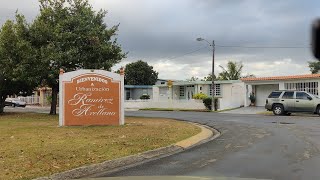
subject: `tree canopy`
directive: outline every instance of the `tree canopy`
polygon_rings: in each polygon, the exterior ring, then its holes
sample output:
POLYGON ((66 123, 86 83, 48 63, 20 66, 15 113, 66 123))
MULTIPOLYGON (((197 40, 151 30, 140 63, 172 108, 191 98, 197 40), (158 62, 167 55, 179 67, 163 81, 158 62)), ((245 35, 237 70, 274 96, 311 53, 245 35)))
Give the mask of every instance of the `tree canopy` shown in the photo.
POLYGON ((224 67, 220 65, 220 67, 222 70, 222 71, 219 75, 218 79, 221 80, 236 80, 240 79, 243 66, 243 64, 238 62, 229 61, 227 64, 227 66, 225 69, 224 67))
POLYGON ((319 72, 320 68, 320 61, 311 61, 307 63, 310 65, 308 65, 312 74, 317 74, 319 72))
POLYGON ((37 71, 34 66, 36 59, 34 55, 34 50, 33 50, 29 41, 29 29, 24 17, 17 13, 15 21, 7 20, 1 29, 0 34, 0 113, 3 113, 4 103, 5 100, 8 95, 30 95, 37 84, 39 80, 37 75, 37 71))
POLYGON ((209 81, 216 80, 217 79, 215 75, 214 75, 212 79, 212 74, 211 73, 209 74, 205 77, 202 79, 200 80, 203 81, 209 81))
POLYGON ((125 84, 130 85, 154 85, 156 82, 158 78, 158 71, 157 73, 154 69, 153 71, 153 66, 148 65, 148 63, 141 60, 138 60, 138 61, 130 63, 125 66, 125 84))
POLYGON ((109 28, 104 22, 106 11, 101 10, 97 12, 93 10, 92 6, 89 4, 88 0, 39 0, 40 4, 40 13, 30 26, 31 42, 32 46, 36 51, 36 56, 39 61, 38 68, 42 70, 40 73, 42 80, 42 84, 52 88, 52 98, 50 114, 56 114, 59 70, 61 67, 65 72, 81 69, 99 69, 110 70, 113 65, 121 61, 126 55, 117 43, 116 33, 118 30, 118 25, 109 28))

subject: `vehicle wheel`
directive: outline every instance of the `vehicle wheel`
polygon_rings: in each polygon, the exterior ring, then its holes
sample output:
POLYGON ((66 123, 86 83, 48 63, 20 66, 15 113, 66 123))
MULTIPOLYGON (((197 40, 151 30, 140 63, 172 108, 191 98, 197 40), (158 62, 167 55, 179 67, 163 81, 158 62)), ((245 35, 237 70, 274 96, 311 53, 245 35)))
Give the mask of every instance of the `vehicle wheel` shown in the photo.
POLYGON ((276 104, 275 106, 274 104, 273 111, 274 115, 283 115, 284 113, 284 109, 282 105, 280 105, 276 104))
POLYGON ((316 110, 316 112, 320 117, 320 106, 318 106, 316 110))
POLYGON ((12 102, 12 107, 16 107, 17 106, 13 103, 12 102))

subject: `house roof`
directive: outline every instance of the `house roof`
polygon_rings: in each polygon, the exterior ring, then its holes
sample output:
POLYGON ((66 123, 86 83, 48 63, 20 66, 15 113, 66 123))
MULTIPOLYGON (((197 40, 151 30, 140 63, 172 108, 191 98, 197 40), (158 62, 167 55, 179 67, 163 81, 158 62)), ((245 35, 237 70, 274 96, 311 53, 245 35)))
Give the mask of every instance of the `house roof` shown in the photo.
MULTIPOLYGON (((177 86, 190 85, 197 85, 212 84, 212 81, 175 81, 177 82, 173 82, 173 86, 177 86)), ((215 84, 225 84, 238 83, 242 81, 237 80, 223 80, 221 81, 214 81, 215 84)), ((169 85, 155 85, 153 86, 160 87, 166 87, 169 85)))
POLYGON ((151 85, 124 85, 125 88, 132 89, 138 88, 145 89, 152 89, 153 86, 151 85))
POLYGON ((266 81, 283 80, 287 80, 304 79, 309 79, 320 78, 320 74, 306 74, 304 75, 299 75, 283 76, 266 77, 260 77, 252 78, 254 77, 245 78, 241 78, 241 80, 246 82, 249 81, 266 81))

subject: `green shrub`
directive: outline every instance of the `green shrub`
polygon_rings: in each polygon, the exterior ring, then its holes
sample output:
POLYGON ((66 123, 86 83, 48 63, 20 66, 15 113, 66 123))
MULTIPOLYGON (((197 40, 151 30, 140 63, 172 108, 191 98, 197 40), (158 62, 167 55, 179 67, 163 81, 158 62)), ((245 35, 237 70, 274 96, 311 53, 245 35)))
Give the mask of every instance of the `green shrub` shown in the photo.
POLYGON ((49 105, 50 103, 51 105, 52 100, 52 96, 50 95, 46 97, 46 99, 49 105))
POLYGON ((150 95, 145 94, 141 96, 140 95, 140 99, 150 99, 150 95))
POLYGON ((249 98, 252 104, 255 104, 256 98, 254 94, 255 93, 251 93, 249 98))
POLYGON ((201 93, 198 93, 193 95, 193 99, 202 99, 202 100, 206 98, 207 98, 209 97, 205 94, 201 93))
MULTIPOLYGON (((208 97, 204 99, 203 98, 203 102, 205 106, 208 110, 211 110, 212 104, 212 97, 208 97)), ((216 112, 218 105, 218 98, 214 98, 215 109, 214 109, 216 112)))

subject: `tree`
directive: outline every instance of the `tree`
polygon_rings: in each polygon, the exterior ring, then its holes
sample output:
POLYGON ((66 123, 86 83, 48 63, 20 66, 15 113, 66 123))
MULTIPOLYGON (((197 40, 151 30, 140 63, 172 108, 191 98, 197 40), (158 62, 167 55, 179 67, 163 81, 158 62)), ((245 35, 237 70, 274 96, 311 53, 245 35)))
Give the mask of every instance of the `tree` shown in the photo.
POLYGON ((253 74, 247 74, 247 75, 240 77, 243 78, 253 78, 257 77, 253 74))
POLYGON ((229 61, 226 69, 222 66, 219 67, 223 70, 219 75, 218 79, 223 80, 236 80, 240 79, 243 66, 244 65, 240 62, 241 63, 230 61, 229 61))
POLYGON ((193 76, 189 79, 185 79, 188 81, 198 81, 200 79, 197 77, 193 76))
POLYGON ((148 65, 148 63, 141 60, 138 60, 138 61, 130 63, 125 66, 125 84, 130 85, 154 85, 156 82, 158 78, 158 72, 157 72, 153 70, 153 66, 148 65))
POLYGON ((101 10, 97 12, 93 10, 92 6, 89 4, 88 0, 39 0, 40 4, 40 13, 36 18, 30 27, 31 37, 31 42, 34 49, 36 49, 36 55, 39 60, 38 68, 42 70, 40 73, 42 81, 42 85, 46 85, 52 88, 52 98, 50 114, 56 114, 57 96, 59 89, 58 81, 60 68, 67 72, 82 69, 99 69, 110 70, 113 65, 121 61, 127 54, 122 52, 121 48, 117 43, 116 33, 118 30, 118 25, 108 28, 104 21, 106 11, 101 10))
MULTIPOLYGON (((207 76, 200 80, 203 81, 212 81, 212 74, 211 73, 207 75, 207 76)), ((214 74, 213 79, 216 80, 216 76, 214 74)))
POLYGON ((0 34, 0 114, 3 113, 5 99, 10 95, 24 95, 22 96, 30 95, 34 89, 37 83, 36 74, 34 67, 35 60, 34 52, 28 39, 29 35, 29 29, 24 17, 20 14, 16 14, 16 21, 7 20, 1 29, 0 34))
POLYGON ((320 68, 320 61, 315 61, 311 62, 311 61, 307 63, 310 65, 308 65, 312 74, 317 74, 319 72, 320 68))

